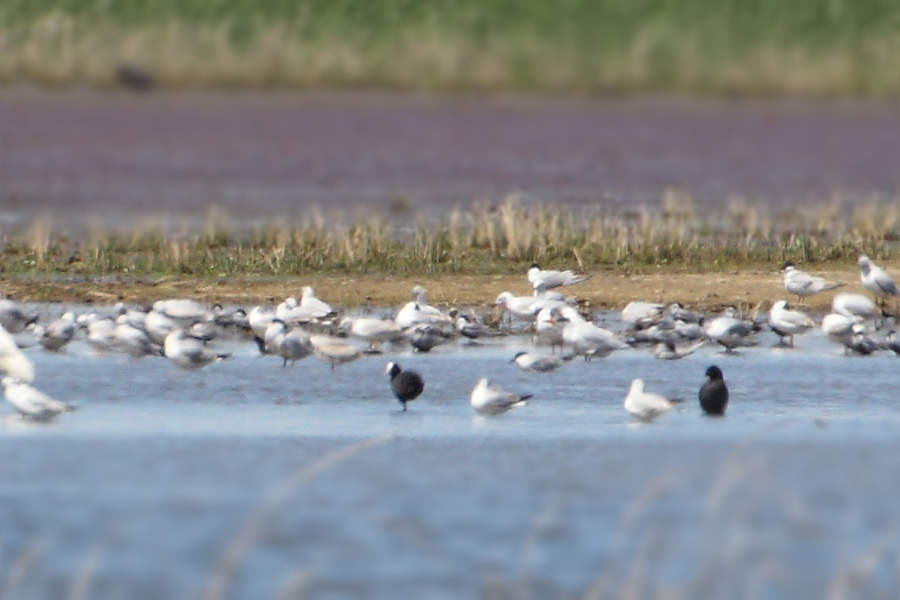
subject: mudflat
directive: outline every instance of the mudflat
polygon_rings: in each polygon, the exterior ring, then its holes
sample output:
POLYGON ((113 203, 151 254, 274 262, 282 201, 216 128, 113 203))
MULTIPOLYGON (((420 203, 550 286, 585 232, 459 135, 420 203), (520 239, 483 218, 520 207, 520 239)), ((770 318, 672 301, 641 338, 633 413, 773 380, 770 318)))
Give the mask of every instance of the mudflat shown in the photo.
MULTIPOLYGON (((351 308, 395 306, 409 301, 412 287, 419 284, 427 288, 430 303, 438 305, 486 306, 492 304, 500 292, 510 291, 518 295, 528 295, 532 291, 524 275, 443 275, 416 277, 385 275, 348 276, 313 276, 308 277, 191 279, 177 278, 56 280, 32 278, 20 278, 4 281, 3 293, 18 300, 109 303, 118 301, 146 302, 173 297, 192 297, 203 301, 239 304, 278 302, 289 296, 299 296, 303 285, 312 285, 319 297, 335 305, 351 308)), ((697 309, 712 310, 728 305, 751 308, 761 304, 765 310, 777 299, 786 299, 793 304, 797 301, 784 290, 780 272, 759 268, 728 272, 706 273, 685 273, 669 271, 631 275, 607 272, 597 272, 587 282, 561 290, 596 308, 620 308, 632 300, 678 302, 697 309)), ((849 267, 812 272, 834 282, 845 282, 846 286, 833 292, 824 292, 805 300, 802 306, 807 310, 827 311, 834 293, 842 291, 865 293, 860 284, 857 269, 849 267)), ((900 264, 885 263, 887 268, 900 272, 900 264)))

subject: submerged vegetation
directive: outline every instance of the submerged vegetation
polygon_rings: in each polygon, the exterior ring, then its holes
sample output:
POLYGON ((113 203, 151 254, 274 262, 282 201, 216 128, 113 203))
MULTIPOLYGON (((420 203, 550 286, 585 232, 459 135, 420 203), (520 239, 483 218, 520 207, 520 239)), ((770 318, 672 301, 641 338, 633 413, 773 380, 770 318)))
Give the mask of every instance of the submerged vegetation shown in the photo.
POLYGON ((317 212, 291 223, 284 221, 242 229, 232 229, 233 221, 220 211, 212 211, 202 229, 172 231, 163 220, 149 221, 127 233, 96 229, 76 238, 55 227, 48 218, 37 219, 26 232, 1 236, 0 272, 5 276, 70 274, 79 275, 225 277, 283 276, 317 274, 386 274, 416 276, 439 274, 494 275, 517 273, 533 261, 548 266, 577 266, 583 270, 640 273, 662 268, 684 272, 712 272, 790 260, 797 262, 853 262, 861 251, 879 259, 890 259, 900 247, 900 200, 848 208, 837 204, 772 212, 735 201, 724 212, 695 211, 689 197, 669 192, 659 207, 612 212, 601 208, 579 210, 546 206, 521 206, 513 196, 497 206, 479 204, 469 210, 457 210, 440 219, 399 222, 384 217, 329 218, 317 212))
POLYGON ((422 89, 500 89, 576 91, 700 91, 754 93, 898 93, 900 83, 900 4, 883 0, 833 0, 724 2, 717 0, 568 0, 559 3, 540 0, 272 0, 157 0, 150 2, 95 0, 4 0, 0 5, 0 81, 29 81, 52 85, 73 83, 114 84, 123 64, 129 66, 127 81, 165 86, 374 86, 422 89))

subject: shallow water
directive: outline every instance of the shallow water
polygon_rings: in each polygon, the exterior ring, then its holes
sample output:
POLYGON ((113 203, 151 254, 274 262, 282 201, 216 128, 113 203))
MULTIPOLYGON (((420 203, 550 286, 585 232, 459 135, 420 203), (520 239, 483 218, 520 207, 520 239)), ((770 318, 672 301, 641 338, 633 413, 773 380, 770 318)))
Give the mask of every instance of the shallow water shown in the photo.
POLYGON ((195 373, 181 372, 164 359, 90 355, 84 342, 74 342, 62 356, 27 349, 36 364, 37 387, 78 407, 47 426, 21 422, 5 405, 0 437, 0 581, 3 598, 275 598, 612 597, 737 597, 742 590, 773 598, 847 596, 896 597, 900 482, 900 418, 895 391, 897 357, 845 358, 816 331, 797 339, 797 350, 773 350, 766 335, 761 347, 726 357, 707 347, 680 361, 659 361, 633 349, 590 363, 576 361, 549 375, 522 374, 508 359, 529 340, 511 337, 489 347, 442 346, 430 355, 389 354, 330 369, 313 358, 283 369, 279 359, 257 356, 250 344, 223 344, 236 356, 195 373), (650 390, 685 398, 684 406, 648 426, 634 426, 620 405, 632 378, 641 376, 650 390), (506 388, 536 395, 527 405, 495 418, 473 416, 467 395, 478 378, 487 374, 506 388), (724 369, 733 400, 724 419, 702 418, 695 400, 706 367, 714 361, 724 369), (383 364, 392 358, 424 375, 427 392, 403 414, 389 392, 383 364))

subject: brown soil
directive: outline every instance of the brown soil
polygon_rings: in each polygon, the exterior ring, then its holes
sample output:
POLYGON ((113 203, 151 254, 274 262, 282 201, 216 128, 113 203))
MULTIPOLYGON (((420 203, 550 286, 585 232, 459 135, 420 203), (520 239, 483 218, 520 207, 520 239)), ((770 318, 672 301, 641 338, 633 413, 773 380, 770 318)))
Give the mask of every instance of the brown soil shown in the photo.
MULTIPOLYGON (((524 276, 443 276, 408 278, 384 276, 295 278, 274 280, 232 279, 208 280, 186 280, 170 278, 133 282, 56 282, 28 279, 6 281, 3 286, 4 294, 19 300, 42 301, 69 301, 105 304, 121 301, 142 303, 169 297, 190 297, 205 301, 244 305, 278 302, 291 295, 299 296, 302 285, 313 285, 318 296, 333 304, 348 307, 371 306, 394 306, 408 301, 413 285, 423 285, 428 291, 429 302, 438 305, 490 305, 499 293, 506 290, 523 295, 531 292, 524 276)), ((774 271, 746 270, 738 273, 688 274, 668 272, 631 276, 598 272, 588 282, 563 290, 597 308, 621 307, 633 300, 677 302, 696 309, 714 309, 727 305, 750 307, 763 303, 763 310, 780 298, 795 304, 796 299, 788 297, 782 286, 780 273, 774 271)), ((831 281, 848 282, 844 290, 862 292, 857 269, 848 267, 843 269, 815 272, 831 281)), ((811 310, 827 310, 834 292, 825 292, 807 300, 804 305, 811 310)))

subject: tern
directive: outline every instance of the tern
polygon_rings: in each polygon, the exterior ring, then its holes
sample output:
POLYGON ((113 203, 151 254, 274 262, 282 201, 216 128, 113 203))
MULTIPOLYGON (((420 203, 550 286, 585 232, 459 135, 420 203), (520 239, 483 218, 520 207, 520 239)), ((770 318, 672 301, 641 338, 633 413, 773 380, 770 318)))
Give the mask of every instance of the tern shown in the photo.
POLYGON ((3 386, 6 400, 24 417, 34 420, 44 421, 64 412, 72 410, 69 406, 48 396, 33 387, 10 376, 6 376, 0 382, 3 386))
POLYGON ((39 317, 37 313, 28 311, 22 304, 5 298, 0 298, 0 324, 4 329, 13 334, 20 333, 28 326, 37 323, 39 317))
POLYGON ((167 336, 163 348, 164 356, 183 369, 188 370, 194 370, 199 369, 213 362, 227 358, 229 354, 217 354, 207 349, 202 341, 186 337, 184 330, 176 329, 167 336))
POLYGON ((624 409, 637 420, 641 422, 650 422, 660 415, 668 411, 679 402, 678 400, 668 399, 658 394, 644 391, 645 385, 643 379, 634 379, 631 384, 629 391, 623 403, 624 409))
MULTIPOLYGON (((46 350, 57 351, 61 350, 74 338, 76 330, 76 320, 73 312, 65 312, 60 318, 53 321, 44 328, 37 337, 39 342, 46 350)), ((35 331, 36 335, 39 331, 36 327, 35 331)))
POLYGON ((592 276, 588 275, 579 275, 570 270, 563 271, 549 270, 544 270, 536 263, 530 266, 527 272, 527 276, 529 281, 535 290, 544 291, 563 286, 573 285, 584 282, 592 276))
POLYGON ((799 300, 817 293, 834 289, 844 286, 844 282, 832 283, 826 282, 824 278, 820 277, 815 277, 797 269, 791 261, 786 261, 782 268, 783 282, 786 291, 797 296, 799 300))
POLYGON ((778 300, 771 309, 768 323, 771 329, 781 338, 779 344, 784 343, 784 338, 789 338, 788 347, 794 347, 794 335, 803 333, 812 329, 816 326, 815 323, 809 316, 802 312, 788 309, 786 301, 778 300))
POLYGON ((523 351, 516 354, 510 362, 516 364, 522 371, 547 373, 552 372, 564 365, 567 359, 555 356, 535 356, 523 351))
POLYGON ((490 382, 489 378, 481 378, 471 393, 470 400, 471 405, 479 414, 488 415, 499 415, 515 407, 524 405, 528 399, 533 398, 531 394, 521 395, 506 391, 490 382))

